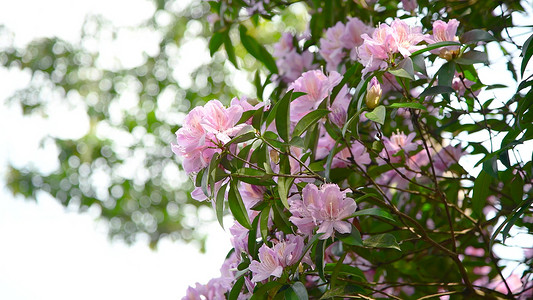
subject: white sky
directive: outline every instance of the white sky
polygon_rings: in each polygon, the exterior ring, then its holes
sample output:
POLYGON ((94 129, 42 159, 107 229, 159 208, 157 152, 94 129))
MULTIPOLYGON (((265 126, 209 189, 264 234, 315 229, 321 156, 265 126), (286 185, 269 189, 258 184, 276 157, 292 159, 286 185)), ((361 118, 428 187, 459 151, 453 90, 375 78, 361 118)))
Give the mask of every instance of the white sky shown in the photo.
MULTIPOLYGON (((73 299, 180 299, 188 286, 197 282, 206 283, 209 279, 220 275, 219 269, 227 252, 230 248, 229 236, 216 224, 208 224, 203 230, 211 233, 207 243, 207 254, 201 255, 196 246, 165 240, 161 242, 157 251, 151 251, 143 241, 131 246, 108 240, 105 226, 95 220, 95 216, 88 213, 69 212, 53 199, 45 195, 34 202, 14 199, 0 182, 0 299, 20 300, 33 299, 53 300, 73 299)), ((136 0, 94 1, 68 0, 18 0, 2 5, 0 12, 0 22, 15 34, 15 44, 20 47, 38 37, 57 36, 71 42, 78 42, 84 18, 87 13, 102 14, 118 26, 136 25, 153 14, 154 7, 151 1, 136 0)), ((40 137, 49 132, 56 132, 61 129, 61 135, 74 136, 85 130, 83 122, 77 126, 64 126, 75 123, 78 114, 66 110, 57 112, 51 123, 37 119, 22 118, 18 109, 8 109, 1 103, 15 90, 24 86, 29 81, 29 74, 22 72, 10 72, 2 70, 0 74, 0 142, 0 176, 5 176, 5 163, 7 159, 18 165, 31 161, 42 170, 52 171, 55 167, 53 151, 36 152, 40 137)), ((128 41, 111 50, 111 55, 120 55, 124 63, 137 64, 142 50, 135 46, 139 39, 131 38, 135 43, 128 41)), ((157 42, 157 38, 141 32, 144 45, 157 42)))

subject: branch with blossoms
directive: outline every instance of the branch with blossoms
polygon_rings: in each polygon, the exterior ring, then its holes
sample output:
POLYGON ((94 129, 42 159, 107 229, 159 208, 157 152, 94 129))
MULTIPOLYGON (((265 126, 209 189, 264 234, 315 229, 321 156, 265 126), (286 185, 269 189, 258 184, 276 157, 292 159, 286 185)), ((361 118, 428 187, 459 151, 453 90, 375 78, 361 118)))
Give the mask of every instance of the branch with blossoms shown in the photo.
MULTIPOLYGON (((483 84, 476 71, 480 64, 489 64, 485 44, 497 41, 489 32, 479 29, 464 31, 458 19, 439 20, 417 18, 415 13, 436 8, 426 0, 420 8, 416 1, 401 1, 402 18, 393 18, 388 0, 380 20, 380 4, 375 1, 310 1, 306 4, 272 0, 268 1, 209 1, 215 14, 215 31, 209 46, 213 56, 223 45, 229 61, 237 68, 240 64, 230 32, 235 27, 244 51, 265 66, 256 73, 254 81, 259 99, 234 98, 227 107, 215 99, 191 110, 176 133, 177 142, 171 146, 196 187, 191 196, 198 200, 210 202, 221 225, 228 210, 236 220, 229 229, 233 246, 221 270, 221 277, 188 289, 185 299, 312 298, 423 298, 455 296, 466 298, 527 298, 531 296, 531 269, 504 277, 502 260, 493 251, 493 244, 504 242, 513 225, 523 225, 531 214, 531 161, 510 162, 509 153, 515 146, 532 138, 527 123, 531 114, 520 88, 510 102, 519 101, 516 113, 506 106, 487 112, 492 101, 482 97, 490 87, 483 84), (283 33, 270 51, 251 34, 294 5, 303 5, 310 14, 309 31, 303 34, 283 33), (483 167, 475 179, 458 162, 472 159, 472 154, 484 154, 477 164, 483 167), (490 141, 488 149, 473 140, 461 141, 458 136, 484 132, 490 141), (498 134, 505 135, 499 149, 495 148, 493 138, 498 134), (335 8, 344 17, 336 22, 335 8), (369 15, 383 22, 369 23, 369 15), (342 7, 367 9, 343 11, 342 7), (500 231, 504 234, 502 240, 495 239, 500 231), (267 86, 272 92, 266 98, 267 86)), ((526 63, 533 54, 528 41, 523 52, 526 63)), ((523 263, 531 259, 531 253, 525 252, 523 263)))

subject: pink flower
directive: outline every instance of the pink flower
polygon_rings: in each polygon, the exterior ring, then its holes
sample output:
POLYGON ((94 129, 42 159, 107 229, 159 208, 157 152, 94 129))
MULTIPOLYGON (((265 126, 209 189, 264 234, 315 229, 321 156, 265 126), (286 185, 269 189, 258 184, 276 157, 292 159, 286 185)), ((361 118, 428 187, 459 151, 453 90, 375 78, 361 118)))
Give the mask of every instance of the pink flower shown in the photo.
MULTIPOLYGON (((473 86, 476 83, 472 81, 463 77, 465 76, 456 72, 454 77, 452 81, 452 88, 457 91, 457 92, 460 96, 464 96, 465 92, 473 86)), ((480 90, 476 90, 478 91, 473 91, 473 93, 476 97, 480 92, 480 90)), ((468 90, 467 96, 471 96, 470 92, 468 90)))
POLYGON ((413 12, 418 6, 417 1, 415 0, 400 0, 402 1, 403 9, 407 11, 413 12))
POLYGON ((443 172, 447 171, 450 166, 458 162, 461 157, 464 153, 460 145, 454 147, 449 145, 449 146, 443 148, 439 151, 435 157, 433 162, 434 166, 437 171, 443 172))
POLYGON ((320 39, 320 53, 327 63, 326 69, 329 71, 336 71, 339 64, 345 56, 344 50, 343 43, 341 39, 345 32, 345 25, 339 21, 335 26, 331 27, 326 30, 326 37, 320 39))
POLYGON ((371 37, 366 34, 361 36, 364 40, 363 44, 358 49, 359 60, 365 67, 363 74, 380 69, 385 69, 389 65, 387 61, 393 59, 394 54, 399 53, 404 57, 410 56, 412 52, 417 51, 424 46, 415 46, 425 38, 421 31, 421 27, 411 27, 402 20, 395 19, 390 26, 382 24, 374 31, 371 37))
POLYGON ((370 155, 368 154, 364 145, 357 141, 354 141, 349 149, 345 148, 335 155, 332 161, 331 168, 343 168, 347 167, 352 164, 351 160, 355 161, 358 165, 364 169, 371 163, 370 155))
MULTIPOLYGON (((456 35, 457 29, 459 25, 459 21, 455 19, 450 19, 447 23, 443 21, 438 20, 433 23, 433 34, 425 37, 426 42, 429 44, 448 41, 459 42, 459 39, 456 35)), ((451 59, 454 55, 458 54, 459 46, 448 46, 429 51, 432 53, 440 55, 443 58, 447 59, 451 59)))
POLYGON ((394 155, 400 151, 400 150, 404 150, 405 154, 407 154, 412 151, 418 149, 418 143, 412 141, 417 134, 413 132, 406 136, 403 132, 401 133, 397 133, 393 133, 390 138, 384 137, 383 142, 385 147, 379 155, 383 158, 390 158, 391 162, 396 163, 401 161, 401 157, 395 157, 394 155))
POLYGON ((307 93, 291 102, 291 107, 290 118, 292 122, 297 122, 305 115, 313 110, 317 109, 321 102, 329 96, 336 85, 342 80, 342 76, 339 73, 332 71, 328 77, 321 70, 312 70, 304 73, 295 81, 289 85, 289 90, 294 90, 294 92, 302 92, 307 93))
POLYGON ((290 211, 293 215, 289 220, 295 224, 301 232, 309 233, 309 225, 313 222, 318 228, 317 233, 324 233, 319 239, 326 239, 334 235, 334 230, 343 233, 347 233, 351 232, 351 224, 343 219, 349 218, 354 212, 357 206, 353 199, 345 196, 349 190, 341 191, 337 184, 324 184, 320 189, 313 184, 308 184, 302 191, 303 201, 298 200, 291 203, 290 211), (299 227, 303 224, 303 228, 299 227))
POLYGON ((294 45, 294 36, 289 33, 284 33, 278 42, 274 44, 274 57, 276 57, 276 64, 278 68, 279 75, 283 81, 289 83, 297 79, 304 71, 316 68, 313 64, 313 54, 307 50, 305 50, 299 53, 294 45))
POLYGON ((284 33, 283 33, 279 41, 273 45, 274 51, 273 56, 277 58, 282 58, 292 51, 294 50, 293 40, 294 36, 290 33, 286 32, 284 33))
MULTIPOLYGON (((362 34, 371 34, 374 29, 367 25, 357 18, 347 18, 350 20, 346 24, 345 29, 343 33, 340 38, 342 43, 342 45, 345 49, 354 50, 358 47, 363 44, 362 34)), ((352 51, 351 56, 352 59, 356 59, 356 51, 352 51)))
POLYGON ((284 82, 291 82, 295 80, 302 75, 303 71, 310 70, 316 67, 313 63, 313 54, 307 50, 300 54, 295 50, 293 50, 283 57, 283 58, 276 61, 277 66, 281 76, 284 82))
POLYGON ((177 140, 177 144, 172 144, 172 148, 173 152, 183 159, 183 167, 187 173, 197 172, 208 165, 213 155, 221 152, 220 145, 229 142, 232 136, 238 133, 246 124, 236 125, 242 115, 243 109, 241 106, 232 106, 226 109, 218 100, 210 100, 205 106, 194 108, 185 118, 183 126, 176 132, 177 140))
POLYGON ((283 271, 281 263, 281 259, 278 252, 264 244, 259 248, 258 255, 260 261, 252 261, 249 268, 253 275, 252 282, 258 282, 266 279, 272 276, 280 278, 283 271))

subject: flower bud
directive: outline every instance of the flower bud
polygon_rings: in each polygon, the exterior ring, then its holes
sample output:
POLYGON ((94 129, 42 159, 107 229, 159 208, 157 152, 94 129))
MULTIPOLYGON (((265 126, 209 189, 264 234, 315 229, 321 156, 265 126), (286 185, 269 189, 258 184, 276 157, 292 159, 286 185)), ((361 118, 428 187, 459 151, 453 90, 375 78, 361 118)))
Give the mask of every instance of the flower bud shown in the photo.
POLYGON ((373 77, 370 82, 369 86, 367 87, 366 102, 367 107, 371 109, 375 108, 379 103, 380 99, 382 95, 382 91, 381 86, 378 81, 376 77, 373 77))

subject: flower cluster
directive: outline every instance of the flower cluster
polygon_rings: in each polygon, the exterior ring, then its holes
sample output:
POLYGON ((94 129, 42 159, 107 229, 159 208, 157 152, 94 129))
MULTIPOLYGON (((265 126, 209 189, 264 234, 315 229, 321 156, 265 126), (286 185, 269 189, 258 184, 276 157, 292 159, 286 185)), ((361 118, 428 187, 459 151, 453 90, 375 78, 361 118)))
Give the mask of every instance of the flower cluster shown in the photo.
POLYGON ((334 231, 341 233, 347 233, 351 232, 351 224, 346 220, 354 213, 357 207, 355 201, 351 198, 347 197, 348 190, 341 191, 337 185, 333 184, 324 184, 319 189, 316 185, 308 184, 302 191, 302 200, 292 200, 290 208, 291 216, 290 221, 296 225, 301 233, 307 235, 313 234, 313 230, 318 226, 317 233, 323 233, 319 239, 326 239, 334 235, 334 231))
POLYGON ((358 59, 364 67, 363 74, 373 71, 387 68, 389 63, 394 60, 394 54, 400 54, 404 57, 410 56, 412 52, 422 49, 424 46, 417 46, 425 37, 422 33, 422 28, 417 26, 413 27, 401 20, 397 19, 392 22, 390 26, 386 24, 382 24, 373 32, 371 38, 367 33, 361 36, 364 41, 362 45, 358 48, 358 59))

